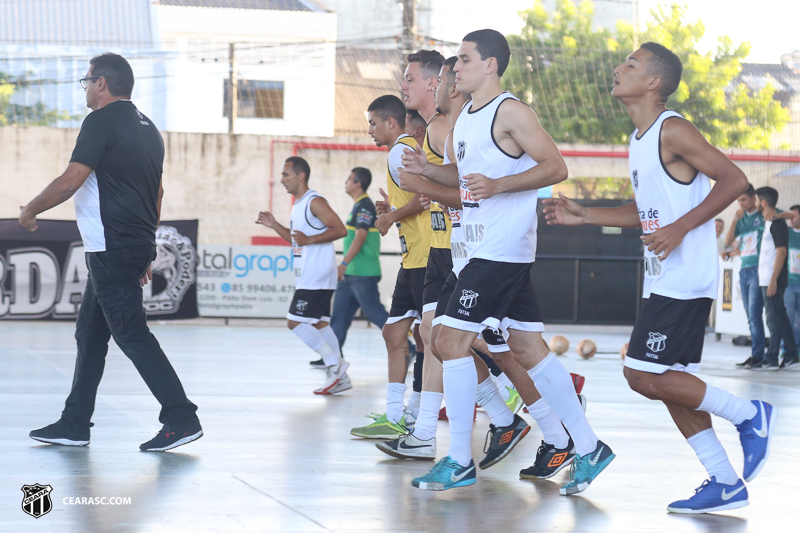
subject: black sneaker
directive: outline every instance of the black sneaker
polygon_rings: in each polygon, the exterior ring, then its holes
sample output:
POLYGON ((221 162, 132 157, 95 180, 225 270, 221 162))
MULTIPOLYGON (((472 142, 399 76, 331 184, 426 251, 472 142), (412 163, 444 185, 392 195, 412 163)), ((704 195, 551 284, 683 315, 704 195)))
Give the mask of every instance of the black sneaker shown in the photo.
POLYGON ((740 362, 742 363, 736 363, 735 367, 742 369, 751 369, 753 365, 754 361, 753 357, 751 356, 746 359, 747 360, 740 362))
POLYGON ((770 362, 764 361, 759 364, 755 364, 752 366, 752 370, 763 371, 775 371, 780 370, 780 365, 776 362, 770 362))
POLYGON ((779 366, 780 370, 795 370, 800 369, 800 360, 788 360, 784 359, 779 366))
POLYGON ((203 431, 198 421, 195 421, 192 425, 179 428, 165 424, 153 439, 140 445, 140 450, 154 452, 170 450, 198 439, 203 436, 203 431))
POLYGON ((479 465, 480 469, 487 469, 502 460, 527 434, 530 430, 530 427, 519 415, 515 414, 513 423, 509 426, 497 428, 491 423, 487 436, 484 448, 486 455, 479 465))
POLYGON ((543 440, 538 450, 534 464, 530 467, 520 471, 520 478, 525 479, 547 479, 553 476, 572 463, 575 456, 575 450, 571 437, 567 445, 564 449, 559 449, 543 440))
POLYGON ((85 446, 89 444, 90 440, 90 428, 78 429, 60 419, 55 423, 47 426, 43 428, 31 431, 28 435, 33 439, 41 442, 69 446, 85 446))
POLYGON ((309 363, 312 368, 323 369, 327 368, 322 358, 319 359, 314 361, 310 361, 309 363))

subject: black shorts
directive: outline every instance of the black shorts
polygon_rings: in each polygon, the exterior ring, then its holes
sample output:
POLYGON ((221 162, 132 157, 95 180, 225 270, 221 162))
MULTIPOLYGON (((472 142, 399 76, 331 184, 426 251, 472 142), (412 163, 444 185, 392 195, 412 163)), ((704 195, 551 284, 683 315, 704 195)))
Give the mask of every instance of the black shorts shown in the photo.
MULTIPOLYGON (((441 324, 444 318, 451 296, 455 289, 458 279, 452 271, 442 286, 436 306, 435 315, 432 324, 434 327, 441 324)), ((486 328, 479 334, 486 343, 491 353, 501 353, 510 351, 503 333, 499 330, 490 328, 486 328)))
POLYGON ((330 322, 331 304, 334 290, 318 290, 296 289, 287 315, 287 319, 299 322, 314 324, 321 322, 330 322))
POLYGON ((430 248, 429 255, 425 276, 423 295, 423 313, 431 311, 435 311, 441 290, 447 279, 453 269, 452 254, 450 249, 434 248, 430 248))
POLYGON ((392 299, 391 309, 386 324, 392 324, 409 317, 420 319, 422 314, 422 308, 423 292, 426 268, 422 268, 406 269, 401 266, 398 272, 396 283, 392 299))
POLYGON ((531 263, 512 263, 496 262, 483 259, 471 259, 461 271, 441 322, 442 324, 455 329, 479 333, 488 328, 505 332, 509 329, 532 332, 542 332, 544 329, 535 289, 530 277, 531 263))
POLYGON ((690 372, 698 372, 701 360, 706 326, 713 301, 708 298, 680 300, 652 294, 650 298, 644 299, 641 308, 640 314, 634 326, 625 360, 625 366, 636 370, 659 374, 672 370, 690 372))

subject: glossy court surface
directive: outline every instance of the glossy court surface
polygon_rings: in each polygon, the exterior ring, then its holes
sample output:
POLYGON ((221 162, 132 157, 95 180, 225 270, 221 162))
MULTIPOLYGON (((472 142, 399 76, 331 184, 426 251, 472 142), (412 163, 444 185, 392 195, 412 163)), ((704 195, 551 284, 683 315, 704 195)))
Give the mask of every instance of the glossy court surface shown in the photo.
MULTIPOLYGON (((433 463, 394 460, 377 450, 372 442, 351 438, 349 429, 367 423, 366 414, 384 409, 386 369, 385 352, 379 330, 355 325, 345 347, 354 389, 334 397, 315 397, 311 391, 322 384, 324 372, 308 367, 313 354, 278 321, 226 327, 216 320, 152 326, 179 374, 190 398, 198 405, 205 436, 196 442, 167 453, 141 453, 137 447, 158 431, 158 406, 130 362, 112 345, 97 402, 91 444, 79 449, 35 443, 26 434, 58 419, 71 383, 75 348, 73 323, 0 322, 0 531, 5 532, 356 532, 484 532, 779 532, 796 530, 800 503, 800 372, 760 373, 733 369, 733 364, 748 357, 748 350, 707 335, 702 378, 742 396, 770 401, 781 409, 770 461, 757 479, 748 485, 751 506, 730 512, 692 517, 667 514, 668 503, 691 496, 706 474, 660 404, 640 398, 626 387, 618 352, 631 328, 550 326, 545 336, 563 332, 573 345, 563 361, 569 370, 587 376, 588 417, 598 435, 613 448, 618 457, 586 492, 569 498, 557 494, 566 472, 546 481, 519 481, 518 471, 532 464, 542 434, 528 417, 533 429, 508 458, 486 471, 479 471, 477 485, 436 494, 411 488, 411 479, 425 473, 433 463), (53 510, 37 520, 21 511, 22 485, 52 485, 53 510), (130 505, 67 505, 64 498, 130 497, 130 505), (593 338, 602 352, 590 361, 579 360, 573 348, 581 338, 593 338)), ((738 472, 743 457, 736 432, 731 424, 715 418, 715 427, 738 472)), ((480 460, 489 417, 479 411, 473 439, 473 455, 480 460)), ((448 438, 446 421, 439 424, 439 459, 446 454, 448 438)))

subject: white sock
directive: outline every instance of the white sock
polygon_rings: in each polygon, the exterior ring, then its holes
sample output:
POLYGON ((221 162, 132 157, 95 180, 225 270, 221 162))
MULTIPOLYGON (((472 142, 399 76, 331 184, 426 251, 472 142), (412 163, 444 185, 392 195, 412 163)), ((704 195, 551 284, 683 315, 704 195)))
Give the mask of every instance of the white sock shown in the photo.
POLYGON ((412 391, 408 404, 408 410, 413 417, 417 418, 419 415, 421 399, 421 392, 412 391))
POLYGON ((727 485, 735 485, 739 479, 723 447, 717 437, 713 428, 709 428, 694 435, 686 440, 693 449, 710 476, 714 476, 717 482, 727 485))
POLYGON ((542 433, 545 443, 550 444, 559 449, 565 448, 569 443, 569 436, 558 418, 544 399, 545 398, 541 398, 531 406, 527 406, 530 416, 535 419, 542 433))
POLYGON ((338 353, 338 344, 337 342, 335 352, 326 341, 320 330, 307 323, 300 323, 291 331, 313 350, 321 356, 326 366, 333 366, 338 365, 341 359, 338 353))
POLYGON ((514 389, 516 388, 504 372, 498 376, 494 378, 498 389, 502 398, 503 398, 504 402, 508 400, 510 396, 509 388, 514 389))
POLYGON ((401 419, 403 415, 404 396, 406 388, 405 383, 388 383, 387 391, 386 415, 389 422, 398 423, 401 419))
POLYGON ((424 391, 421 394, 420 406, 419 413, 413 431, 413 435, 420 440, 429 440, 435 437, 438 425, 438 415, 444 395, 443 393, 424 391))
POLYGON ((578 455, 584 456, 593 452, 597 447, 598 439, 590 426, 576 394, 571 377, 554 353, 550 352, 538 365, 527 371, 541 395, 566 428, 573 440, 578 455))
POLYGON ((482 407, 490 417, 493 425, 499 428, 509 426, 514 423, 514 415, 510 411, 499 393, 498 389, 491 377, 488 377, 477 386, 477 404, 482 407))
POLYGON ((472 460, 471 441, 477 386, 477 371, 472 356, 451 360, 443 361, 443 372, 444 392, 450 431, 450 443, 448 455, 462 467, 468 466, 472 460))
POLYGON ((758 411, 754 404, 750 401, 733 395, 725 390, 706 384, 706 390, 705 395, 700 405, 696 410, 708 412, 725 419, 736 425, 740 424, 755 417, 758 411))
MULTIPOLYGON (((341 356, 341 352, 338 339, 335 334, 335 333, 329 325, 319 330, 319 331, 325 341, 336 355, 338 360, 341 356)), ((326 361, 326 366, 329 366, 327 362, 326 361)))

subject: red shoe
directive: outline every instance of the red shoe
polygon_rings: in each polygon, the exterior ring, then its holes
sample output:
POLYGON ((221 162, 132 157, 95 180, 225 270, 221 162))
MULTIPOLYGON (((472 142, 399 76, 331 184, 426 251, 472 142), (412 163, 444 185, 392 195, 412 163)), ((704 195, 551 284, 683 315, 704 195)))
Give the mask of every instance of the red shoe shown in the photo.
MULTIPOLYGON (((574 373, 570 373, 573 383, 575 389, 577 394, 580 394, 582 390, 585 383, 585 377, 574 373)), ((528 413, 527 407, 523 407, 523 412, 528 413)), ((443 413, 440 410, 440 420, 443 413)))
MULTIPOLYGON (((439 420, 448 420, 448 419, 446 411, 446 406, 440 409, 438 417, 439 420)), ((474 420, 478 419, 477 418, 477 410, 478 406, 476 403, 474 415, 474 420)))

